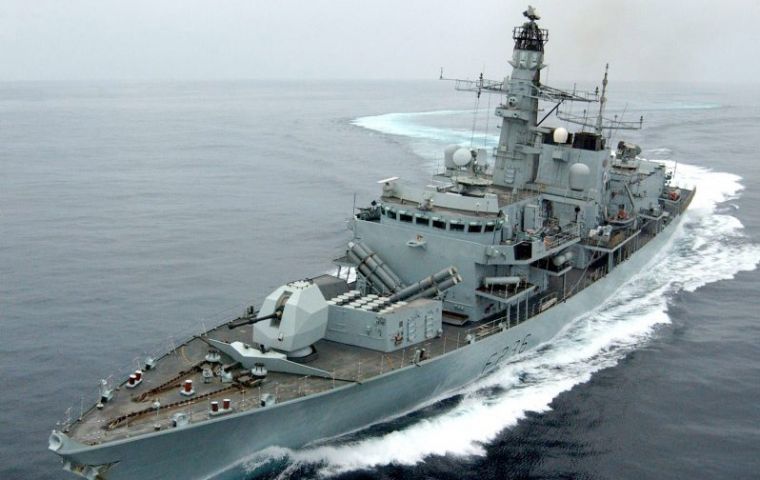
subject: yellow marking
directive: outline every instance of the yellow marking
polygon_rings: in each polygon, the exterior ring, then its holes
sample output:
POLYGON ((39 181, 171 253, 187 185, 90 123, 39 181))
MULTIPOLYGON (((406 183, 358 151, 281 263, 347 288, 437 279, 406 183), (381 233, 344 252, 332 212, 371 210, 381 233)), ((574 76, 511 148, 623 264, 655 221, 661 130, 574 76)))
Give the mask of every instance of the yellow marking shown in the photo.
POLYGON ((185 350, 185 346, 183 345, 180 350, 180 353, 184 362, 188 365, 192 365, 192 363, 188 358, 186 355, 185 350))

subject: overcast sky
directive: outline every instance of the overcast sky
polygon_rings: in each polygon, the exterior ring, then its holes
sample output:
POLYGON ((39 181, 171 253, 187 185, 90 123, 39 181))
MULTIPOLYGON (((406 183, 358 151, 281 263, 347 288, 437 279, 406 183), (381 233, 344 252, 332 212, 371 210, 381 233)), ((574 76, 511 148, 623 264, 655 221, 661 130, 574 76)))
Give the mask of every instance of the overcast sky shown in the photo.
MULTIPOLYGON (((181 79, 317 78, 406 79, 436 78, 442 66, 448 76, 473 77, 483 68, 487 77, 500 78, 509 71, 506 61, 512 49, 511 28, 521 23, 528 0, 266 0, 228 1, 198 0, 1 0, 0 5, 0 80, 181 79)), ((551 31, 546 58, 550 80, 597 80, 606 61, 610 62, 614 78, 632 80, 706 81, 756 83, 760 77, 760 0, 532 0, 543 17, 541 25, 551 31)))

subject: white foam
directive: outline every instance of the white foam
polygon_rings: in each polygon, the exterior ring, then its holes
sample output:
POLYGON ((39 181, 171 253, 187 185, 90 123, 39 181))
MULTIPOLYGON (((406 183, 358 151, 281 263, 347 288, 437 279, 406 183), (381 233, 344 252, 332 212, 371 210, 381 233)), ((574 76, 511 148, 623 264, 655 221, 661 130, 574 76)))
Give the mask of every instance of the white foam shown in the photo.
MULTIPOLYGON (((430 167, 442 157, 443 145, 455 144, 460 145, 470 145, 478 147, 494 147, 498 142, 498 135, 485 135, 481 132, 473 133, 473 129, 454 129, 424 125, 417 120, 432 117, 467 117, 466 124, 472 121, 473 110, 442 110, 438 111, 395 113, 390 113, 372 116, 366 116, 355 119, 351 123, 357 126, 380 133, 405 137, 411 140, 410 145, 415 153, 421 157, 429 160, 430 167)), ((493 114, 490 110, 480 109, 474 114, 479 118, 478 125, 486 125, 485 116, 493 114)))
MULTIPOLYGON (((675 181, 682 185, 697 186, 698 193, 672 242, 653 261, 651 265, 624 285, 614 297, 569 325, 553 340, 542 348, 530 352, 462 390, 463 400, 448 412, 420 420, 400 430, 346 444, 333 443, 295 451, 276 449, 269 453, 259 454, 246 465, 252 472, 266 457, 284 459, 291 463, 282 476, 304 464, 317 465, 323 475, 388 464, 415 464, 430 455, 484 455, 483 443, 494 439, 501 431, 514 425, 530 411, 541 412, 549 410, 551 401, 563 392, 589 380, 593 373, 616 364, 629 352, 645 344, 659 325, 671 322, 667 314, 667 298, 681 290, 692 291, 715 281, 733 278, 738 272, 755 269, 760 261, 760 247, 746 239, 741 221, 729 214, 733 210, 719 209, 719 204, 737 198, 743 187, 739 176, 690 165, 678 164, 675 181)), ((373 126, 387 132, 394 130, 402 134, 432 134, 439 136, 439 132, 409 129, 407 114, 389 114, 373 126)), ((448 143, 452 137, 441 134, 448 143)), ((670 152, 651 150, 651 154, 670 152)))
POLYGON ((451 110, 442 111, 407 113, 391 113, 373 116, 360 117, 352 121, 353 124, 364 128, 382 133, 420 139, 433 140, 450 143, 469 143, 472 135, 472 131, 464 129, 456 130, 423 125, 413 121, 418 118, 428 116, 452 116, 472 112, 451 110))

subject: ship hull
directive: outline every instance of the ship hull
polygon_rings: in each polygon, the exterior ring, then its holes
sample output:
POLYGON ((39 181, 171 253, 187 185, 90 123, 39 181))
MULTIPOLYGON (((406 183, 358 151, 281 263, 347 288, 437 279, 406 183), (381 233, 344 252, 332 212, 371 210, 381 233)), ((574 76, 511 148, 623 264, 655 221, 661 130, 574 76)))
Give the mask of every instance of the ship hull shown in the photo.
POLYGON ((669 242, 678 228, 682 216, 676 219, 628 260, 620 264, 605 277, 558 305, 518 325, 432 359, 389 372, 361 383, 351 384, 322 393, 181 428, 157 432, 95 446, 84 446, 68 440, 56 451, 72 468, 81 470, 88 466, 111 465, 102 469, 101 478, 112 480, 141 480, 175 478, 224 478, 229 476, 231 466, 270 446, 297 448, 319 439, 333 437, 404 413, 472 382, 497 367, 499 363, 549 340, 568 324, 608 298, 628 280, 650 262, 669 242))

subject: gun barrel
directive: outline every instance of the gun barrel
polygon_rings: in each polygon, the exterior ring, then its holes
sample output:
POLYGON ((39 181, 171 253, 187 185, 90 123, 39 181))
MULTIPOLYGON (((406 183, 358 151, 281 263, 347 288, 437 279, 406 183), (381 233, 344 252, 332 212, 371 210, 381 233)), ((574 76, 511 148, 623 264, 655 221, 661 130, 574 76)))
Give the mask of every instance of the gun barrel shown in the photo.
POLYGON ((269 315, 263 317, 253 318, 247 318, 237 321, 230 322, 228 325, 228 329, 233 329, 248 325, 254 324, 263 321, 275 318, 279 318, 282 314, 282 310, 278 309, 273 313, 269 315))

